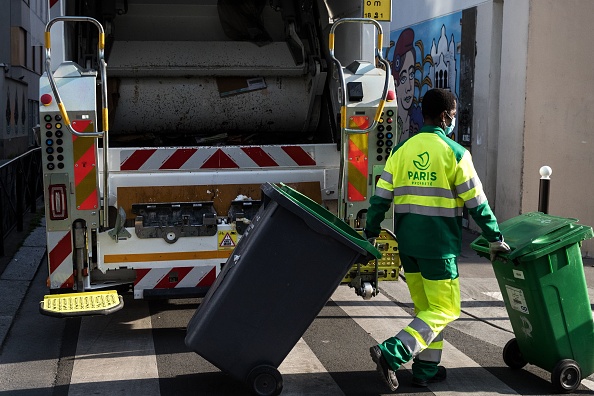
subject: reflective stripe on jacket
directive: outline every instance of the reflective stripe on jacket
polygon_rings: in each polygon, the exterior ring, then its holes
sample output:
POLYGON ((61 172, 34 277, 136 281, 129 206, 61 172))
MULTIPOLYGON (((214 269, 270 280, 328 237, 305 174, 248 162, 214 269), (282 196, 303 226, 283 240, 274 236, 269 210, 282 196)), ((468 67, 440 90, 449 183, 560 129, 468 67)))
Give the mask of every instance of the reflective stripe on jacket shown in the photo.
POLYGON ((446 137, 442 129, 435 126, 424 126, 420 132, 396 146, 388 159, 384 170, 377 184, 375 194, 371 199, 365 229, 372 235, 379 232, 379 226, 389 205, 393 200, 396 222, 395 231, 398 238, 400 251, 411 256, 423 258, 450 258, 459 255, 461 248, 461 226, 463 206, 467 207, 469 212, 483 231, 483 235, 490 241, 496 240, 500 234, 496 220, 489 206, 480 181, 475 171, 470 152, 454 141, 446 137))

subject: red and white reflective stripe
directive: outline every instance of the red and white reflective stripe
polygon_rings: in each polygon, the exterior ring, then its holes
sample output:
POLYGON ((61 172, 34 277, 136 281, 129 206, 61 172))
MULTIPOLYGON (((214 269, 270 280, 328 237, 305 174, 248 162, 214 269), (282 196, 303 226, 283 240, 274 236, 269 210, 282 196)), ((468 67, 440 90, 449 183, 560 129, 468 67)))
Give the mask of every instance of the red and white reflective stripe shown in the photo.
POLYGON ((50 8, 52 8, 57 2, 58 4, 58 0, 50 0, 49 3, 50 8))
POLYGON ((195 287, 206 287, 211 286, 214 282, 218 273, 217 266, 200 266, 196 267, 182 267, 168 268, 136 269, 136 279, 134 283, 134 297, 138 299, 143 297, 143 290, 150 289, 165 289, 195 287))
POLYGON ((141 149, 135 150, 121 150, 120 155, 120 171, 128 171, 176 170, 211 169, 275 168, 285 167, 318 166, 320 162, 315 159, 315 150, 313 146, 251 146, 180 148, 141 149))
POLYGON ((48 260, 50 284, 50 289, 65 288, 72 288, 74 284, 72 253, 73 253, 71 231, 55 231, 47 233, 48 260))

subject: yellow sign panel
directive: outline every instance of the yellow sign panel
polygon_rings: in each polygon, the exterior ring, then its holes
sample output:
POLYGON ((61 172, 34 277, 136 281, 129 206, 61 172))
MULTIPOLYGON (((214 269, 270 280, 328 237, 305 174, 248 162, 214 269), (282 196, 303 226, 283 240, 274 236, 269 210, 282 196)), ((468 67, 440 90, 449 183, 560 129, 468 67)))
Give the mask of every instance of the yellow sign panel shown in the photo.
POLYGON ((218 231, 218 250, 233 250, 237 243, 237 235, 236 231, 218 231))
POLYGON ((374 19, 378 21, 391 21, 391 0, 364 0, 364 12, 363 17, 368 18, 374 19))

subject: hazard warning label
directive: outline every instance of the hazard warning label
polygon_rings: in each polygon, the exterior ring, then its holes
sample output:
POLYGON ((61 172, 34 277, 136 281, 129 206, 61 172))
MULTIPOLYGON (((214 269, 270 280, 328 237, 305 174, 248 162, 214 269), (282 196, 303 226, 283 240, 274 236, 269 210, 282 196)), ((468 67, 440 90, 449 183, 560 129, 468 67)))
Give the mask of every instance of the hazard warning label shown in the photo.
POLYGON ((233 250, 237 243, 237 235, 236 231, 218 231, 218 250, 233 250))

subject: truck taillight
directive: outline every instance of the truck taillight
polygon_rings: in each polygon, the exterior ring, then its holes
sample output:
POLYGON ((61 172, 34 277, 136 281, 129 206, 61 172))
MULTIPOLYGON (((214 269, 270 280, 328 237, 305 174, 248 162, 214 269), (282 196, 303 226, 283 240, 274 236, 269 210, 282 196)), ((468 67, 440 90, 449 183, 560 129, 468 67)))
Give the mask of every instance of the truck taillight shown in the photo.
POLYGON ((66 186, 63 184, 59 184, 55 185, 49 185, 49 214, 51 220, 63 220, 68 217, 67 208, 66 186))

